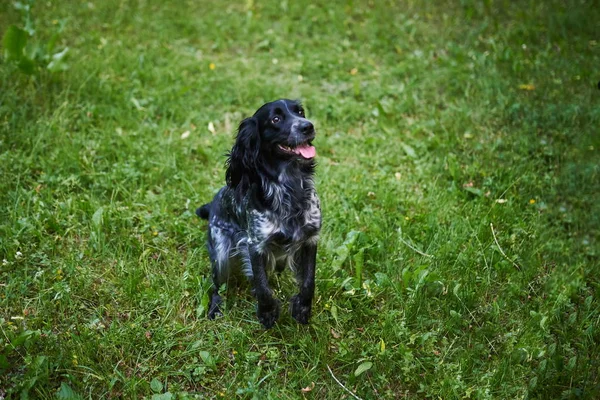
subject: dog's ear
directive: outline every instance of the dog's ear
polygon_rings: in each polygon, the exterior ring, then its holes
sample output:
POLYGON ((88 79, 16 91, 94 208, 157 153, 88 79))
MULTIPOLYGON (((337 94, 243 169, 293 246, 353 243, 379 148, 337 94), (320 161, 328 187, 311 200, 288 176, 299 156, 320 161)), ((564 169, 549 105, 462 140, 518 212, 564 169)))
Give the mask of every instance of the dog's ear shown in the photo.
POLYGON ((241 182, 247 184, 256 172, 260 148, 260 136, 256 118, 246 118, 240 125, 235 143, 228 155, 226 177, 226 181, 229 187, 236 189, 241 182))

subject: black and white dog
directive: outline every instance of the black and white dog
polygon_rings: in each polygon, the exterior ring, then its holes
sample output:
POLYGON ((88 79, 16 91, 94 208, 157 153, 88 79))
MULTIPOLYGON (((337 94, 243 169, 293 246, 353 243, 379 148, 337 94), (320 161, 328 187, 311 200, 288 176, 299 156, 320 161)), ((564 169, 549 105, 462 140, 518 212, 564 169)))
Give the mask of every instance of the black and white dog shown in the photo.
POLYGON ((262 105, 251 118, 244 119, 239 127, 236 140, 227 160, 226 185, 219 191, 211 202, 197 209, 196 214, 209 221, 208 236, 208 249, 211 260, 214 286, 208 315, 211 319, 221 313, 219 307, 221 300, 218 289, 228 278, 233 269, 238 268, 250 279, 258 303, 257 314, 259 320, 266 329, 272 327, 278 318, 280 311, 279 301, 275 299, 268 283, 267 270, 274 268, 280 273, 287 265, 295 272, 300 289, 298 294, 292 297, 290 307, 291 314, 300 324, 307 324, 310 317, 315 285, 315 268, 318 236, 321 225, 320 203, 314 187, 313 178, 316 151, 312 144, 315 134, 314 126, 305 116, 302 106, 296 101, 284 99, 262 105))

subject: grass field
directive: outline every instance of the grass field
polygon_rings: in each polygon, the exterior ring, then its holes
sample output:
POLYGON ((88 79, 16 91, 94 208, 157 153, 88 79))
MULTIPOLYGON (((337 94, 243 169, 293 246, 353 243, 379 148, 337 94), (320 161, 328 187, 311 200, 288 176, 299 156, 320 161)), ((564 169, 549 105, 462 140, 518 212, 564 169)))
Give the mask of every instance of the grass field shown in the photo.
MULTIPOLYGON (((591 399, 600 398, 600 89, 600 9, 591 1, 319 1, 308 3, 285 1, 64 1, 37 1, 28 13, 25 3, 3 2, 0 18, 0 35, 5 36, 11 25, 28 30, 25 65, 5 52, 0 68, 0 398, 142 398, 353 399, 346 389, 361 398, 456 399, 591 399), (224 184, 224 153, 231 147, 237 124, 264 103, 280 97, 301 98, 317 128, 317 185, 325 218, 319 249, 314 313, 310 326, 300 326, 285 311, 273 330, 263 331, 255 316, 255 303, 246 287, 227 287, 223 319, 206 320, 210 277, 205 224, 192 213, 224 184)), ((291 273, 272 278, 278 297, 285 302, 295 293, 291 273)))

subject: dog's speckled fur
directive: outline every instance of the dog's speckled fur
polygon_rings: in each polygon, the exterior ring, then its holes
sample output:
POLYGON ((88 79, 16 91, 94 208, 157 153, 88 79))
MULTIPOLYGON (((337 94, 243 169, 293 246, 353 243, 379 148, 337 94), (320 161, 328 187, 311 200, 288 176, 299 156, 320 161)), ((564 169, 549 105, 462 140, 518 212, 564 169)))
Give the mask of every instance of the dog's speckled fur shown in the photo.
POLYGON ((212 265, 214 286, 208 316, 212 318, 221 313, 219 306, 221 299, 218 293, 220 285, 226 281, 234 268, 239 268, 251 280, 258 303, 257 317, 266 329, 272 327, 279 315, 279 303, 273 296, 267 280, 267 271, 274 268, 279 271, 288 266, 295 272, 300 288, 299 293, 292 297, 290 306, 291 314, 298 322, 305 324, 309 321, 314 293, 315 266, 318 236, 321 225, 320 202, 314 187, 313 176, 315 165, 313 157, 306 158, 294 149, 310 147, 315 134, 312 123, 305 118, 303 109, 298 102, 283 99, 263 105, 252 117, 245 120, 240 124, 236 140, 227 160, 226 185, 219 191, 211 202, 199 208, 196 213, 209 221, 208 238, 208 248, 212 265))

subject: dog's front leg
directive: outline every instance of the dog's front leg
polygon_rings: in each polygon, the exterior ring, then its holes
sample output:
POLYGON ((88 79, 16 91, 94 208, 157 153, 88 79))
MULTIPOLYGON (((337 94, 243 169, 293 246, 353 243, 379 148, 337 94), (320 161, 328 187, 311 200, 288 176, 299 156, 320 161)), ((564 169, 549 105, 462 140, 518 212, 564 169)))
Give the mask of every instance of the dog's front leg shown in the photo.
POLYGON ((279 316, 280 310, 279 302, 273 297, 272 291, 269 286, 265 267, 266 265, 266 256, 257 252, 250 253, 250 258, 252 266, 254 293, 258 302, 257 311, 257 316, 262 325, 267 329, 271 328, 275 323, 279 316))
POLYGON ((316 256, 317 248, 316 244, 305 244, 299 251, 294 260, 297 273, 297 278, 300 288, 299 293, 291 298, 290 309, 292 317, 302 324, 308 324, 311 314, 312 300, 314 295, 315 285, 315 274, 316 256))

